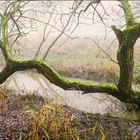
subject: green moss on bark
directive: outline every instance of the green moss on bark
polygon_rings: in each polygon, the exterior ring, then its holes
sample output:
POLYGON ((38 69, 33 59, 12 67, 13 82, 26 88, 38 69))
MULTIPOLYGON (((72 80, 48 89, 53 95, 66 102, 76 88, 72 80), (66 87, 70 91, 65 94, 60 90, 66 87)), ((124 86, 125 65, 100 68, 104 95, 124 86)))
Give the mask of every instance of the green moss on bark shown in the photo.
POLYGON ((10 61, 8 66, 1 72, 0 73, 0 84, 1 84, 10 76, 15 72, 17 71, 21 71, 29 69, 35 69, 44 76, 52 83, 66 90, 76 90, 83 91, 83 94, 92 93, 106 93, 115 97, 125 102, 134 102, 140 99, 138 95, 139 95, 140 91, 132 91, 135 93, 134 96, 127 96, 126 94, 119 91, 116 85, 112 84, 96 84, 92 82, 85 82, 74 80, 69 80, 64 78, 51 68, 50 67, 45 61, 41 60, 14 60, 13 57, 10 61))

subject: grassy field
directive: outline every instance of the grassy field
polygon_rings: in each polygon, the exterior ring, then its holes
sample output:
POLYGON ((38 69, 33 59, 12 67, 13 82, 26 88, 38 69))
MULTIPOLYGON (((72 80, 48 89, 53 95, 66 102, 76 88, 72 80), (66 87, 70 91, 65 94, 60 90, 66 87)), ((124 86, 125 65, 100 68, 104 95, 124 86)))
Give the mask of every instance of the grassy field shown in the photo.
MULTIPOLYGON (((78 50, 77 53, 77 55, 72 54, 72 51, 66 54, 61 54, 61 52, 56 52, 50 55, 50 57, 48 57, 48 63, 57 71, 61 74, 67 77, 69 77, 85 79, 101 82, 117 82, 119 74, 119 68, 116 64, 101 56, 97 56, 90 54, 91 52, 89 51, 88 53, 88 51, 83 54, 82 55, 82 51, 78 50)), ((85 51, 87 50, 83 50, 83 52, 85 51)), ((76 51, 75 49, 74 52, 76 51)))
MULTIPOLYGON (((62 46, 60 46, 62 40, 56 44, 52 48, 47 57, 46 60, 49 64, 52 67, 62 75, 66 77, 78 78, 91 80, 101 82, 110 82, 117 83, 119 76, 119 69, 118 64, 117 64, 110 60, 106 54, 102 51, 94 44, 88 40, 84 39, 78 39, 74 40, 71 40, 62 46)), ((16 46, 13 52, 13 54, 21 58, 33 58, 39 44, 39 41, 36 37, 34 41, 30 40, 33 38, 27 39, 22 41, 23 47, 16 46)), ((108 40, 97 40, 97 41, 100 46, 111 58, 117 62, 116 58, 117 52, 117 47, 118 49, 117 42, 115 42, 110 46, 109 46, 112 41, 112 39, 108 40)), ((134 83, 140 83, 140 53, 139 55, 140 49, 139 44, 139 40, 135 45, 134 57, 135 61, 134 74, 134 83)), ((42 48, 38 57, 38 58, 42 58, 47 48, 47 43, 45 43, 42 47, 42 48)))
MULTIPOLYGON (((64 46, 60 48, 54 47, 50 53, 47 59, 48 63, 57 71, 61 74, 67 77, 86 79, 101 82, 117 82, 119 77, 119 66, 108 58, 109 57, 105 54, 98 48, 94 45, 89 43, 90 42, 84 42, 83 45, 81 41, 81 47, 79 44, 78 46, 75 44, 71 46, 64 46)), ((135 46, 134 59, 135 59, 134 73, 134 77, 133 79, 134 83, 140 83, 140 71, 139 73, 140 67, 140 56, 138 52, 140 52, 140 49, 138 41, 135 46)), ((117 52, 117 44, 114 45, 109 48, 107 47, 109 43, 108 44, 105 40, 103 44, 103 42, 99 43, 103 50, 117 62, 116 58, 117 52)))

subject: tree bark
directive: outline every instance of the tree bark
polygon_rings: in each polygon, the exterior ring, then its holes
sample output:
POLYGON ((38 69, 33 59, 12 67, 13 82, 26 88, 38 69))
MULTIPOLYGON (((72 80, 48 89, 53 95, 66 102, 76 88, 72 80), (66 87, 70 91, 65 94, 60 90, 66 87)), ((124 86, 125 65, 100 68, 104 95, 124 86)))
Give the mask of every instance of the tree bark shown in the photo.
POLYGON ((140 30, 140 24, 135 22, 132 26, 122 31, 118 29, 114 26, 112 26, 112 28, 117 37, 119 43, 118 48, 117 54, 117 58, 120 69, 120 76, 118 84, 118 89, 121 93, 125 93, 127 97, 128 96, 132 96, 130 94, 134 93, 132 91, 133 69, 134 63, 134 47, 135 43, 139 36, 140 30))
POLYGON ((131 88, 132 84, 133 73, 134 59, 133 53, 134 51, 134 44, 129 42, 128 41, 124 39, 122 42, 123 42, 123 43, 119 45, 119 48, 117 54, 117 58, 119 63, 120 71, 120 76, 118 84, 118 90, 121 92, 125 92, 123 93, 129 94, 131 93, 132 87, 131 88))

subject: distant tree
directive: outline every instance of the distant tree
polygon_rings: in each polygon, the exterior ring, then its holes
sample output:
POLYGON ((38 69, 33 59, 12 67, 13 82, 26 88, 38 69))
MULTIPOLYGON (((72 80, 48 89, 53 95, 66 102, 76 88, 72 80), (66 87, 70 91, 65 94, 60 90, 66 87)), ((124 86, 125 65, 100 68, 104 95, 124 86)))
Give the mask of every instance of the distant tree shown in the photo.
MULTIPOLYGON (((51 68, 49 66, 44 60, 48 54, 49 49, 43 57, 43 59, 39 60, 35 57, 34 59, 26 60, 21 60, 17 59, 12 55, 10 47, 9 38, 9 30, 10 22, 12 20, 13 30, 15 26, 19 34, 15 38, 14 43, 22 33, 19 27, 18 19, 23 17, 21 9, 29 2, 13 1, 9 1, 8 5, 5 4, 4 11, 1 15, 0 13, 1 21, 0 25, 1 31, 1 36, 0 47, 7 65, 5 67, 0 73, 0 82, 1 84, 10 76, 17 71, 21 71, 29 69, 36 69, 40 73, 46 77, 50 82, 66 90, 70 90, 74 89, 83 91, 85 94, 90 92, 91 93, 99 92, 100 93, 106 93, 115 97, 116 97, 122 101, 132 103, 140 104, 140 90, 136 91, 132 90, 132 82, 134 62, 134 45, 136 41, 140 36, 140 23, 135 20, 130 3, 126 0, 119 0, 121 7, 124 13, 126 28, 122 30, 118 29, 117 27, 113 25, 112 29, 116 35, 119 43, 117 55, 117 58, 120 69, 120 76, 119 81, 117 85, 113 84, 95 84, 91 82, 81 82, 73 80, 67 80, 61 76, 51 68), (18 18, 15 18, 15 15, 18 15, 18 18)), ((88 8, 94 4, 98 4, 100 2, 99 0, 93 1, 89 1, 84 9, 78 11, 83 0, 74 2, 71 12, 69 14, 64 13, 64 15, 67 15, 67 18, 60 33, 56 38, 51 44, 48 48, 50 49, 60 37, 63 33, 64 34, 69 37, 65 32, 72 20, 76 16, 77 18, 77 23, 73 31, 77 27, 79 23, 79 19, 82 12, 86 12, 88 8)), ((40 50, 41 44, 36 54, 36 57, 40 50)), ((55 28, 55 26, 52 27, 55 28)), ((45 40, 45 34, 44 37, 45 40)), ((51 14, 50 17, 51 19, 51 14)))

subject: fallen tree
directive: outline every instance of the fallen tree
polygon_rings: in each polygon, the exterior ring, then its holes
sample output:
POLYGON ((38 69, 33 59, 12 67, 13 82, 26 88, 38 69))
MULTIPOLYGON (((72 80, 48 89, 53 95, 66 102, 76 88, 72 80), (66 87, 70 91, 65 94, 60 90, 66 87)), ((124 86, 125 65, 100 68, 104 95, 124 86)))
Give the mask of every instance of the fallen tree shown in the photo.
MULTIPOLYGON (((134 57, 133 59, 134 51, 134 45, 136 41, 140 36, 140 23, 135 21, 130 5, 128 1, 129 0, 121 0, 120 2, 124 12, 125 16, 126 23, 126 27, 127 28, 122 31, 114 26, 112 26, 112 28, 116 35, 119 42, 117 57, 120 69, 120 77, 119 81, 117 85, 113 84, 97 84, 90 82, 80 82, 78 81, 65 79, 56 72, 43 60, 34 59, 28 60, 19 60, 13 57, 9 48, 8 31, 8 22, 11 17, 17 10, 14 9, 13 11, 9 13, 5 13, 5 14, 2 18, 2 39, 0 43, 0 47, 2 51, 6 64, 5 68, 0 72, 0 84, 1 84, 10 76, 17 71, 21 71, 29 69, 36 69, 38 73, 40 73, 46 77, 50 82, 66 90, 78 90, 83 91, 84 94, 89 93, 93 93, 97 92, 102 93, 106 93, 115 97, 124 102, 126 102, 140 104, 140 90, 136 91, 132 90, 132 79, 133 73, 134 57)), ((18 10, 18 5, 16 5, 17 7, 18 10)))

